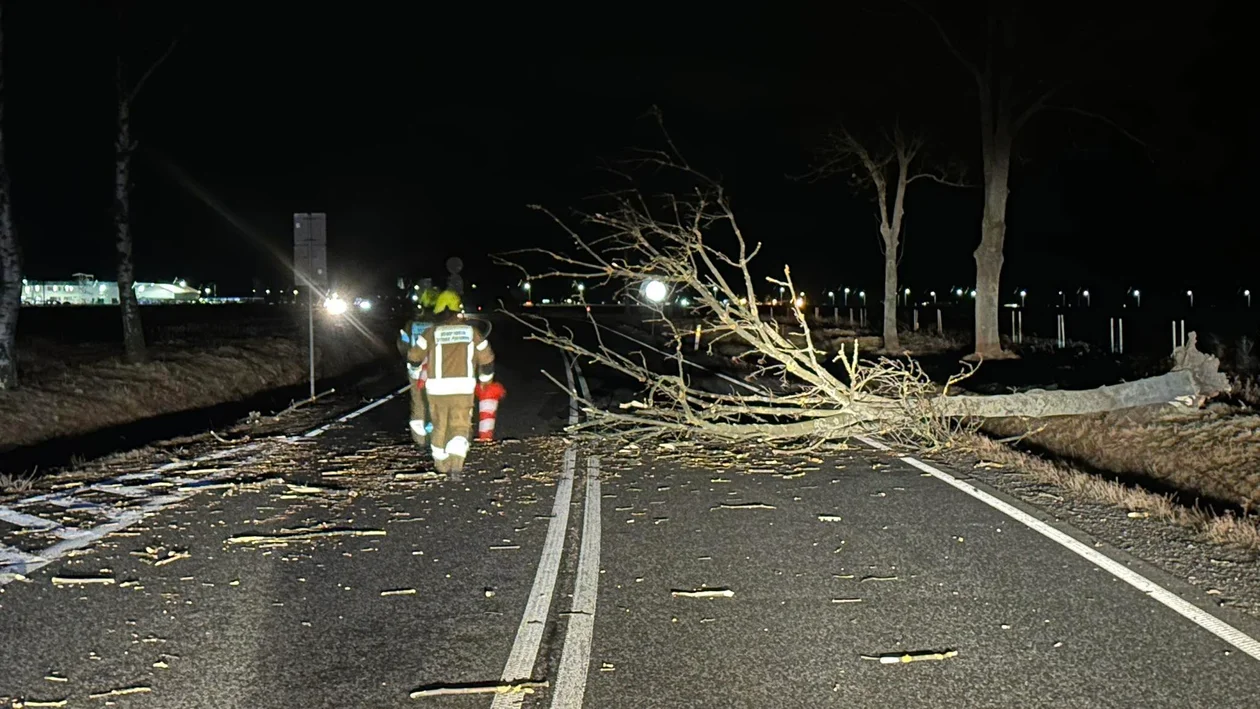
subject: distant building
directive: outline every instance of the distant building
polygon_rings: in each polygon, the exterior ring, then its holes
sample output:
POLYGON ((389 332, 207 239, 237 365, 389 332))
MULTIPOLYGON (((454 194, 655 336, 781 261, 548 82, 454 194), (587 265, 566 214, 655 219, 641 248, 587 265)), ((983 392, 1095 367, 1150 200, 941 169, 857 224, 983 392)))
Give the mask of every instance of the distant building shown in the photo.
MULTIPOLYGON (((21 300, 23 305, 32 306, 80 305, 115 305, 119 303, 117 283, 112 281, 98 281, 92 274, 76 273, 70 281, 45 281, 23 280, 21 300)), ((133 287, 140 304, 197 303, 200 298, 199 290, 188 287, 183 281, 177 284, 136 282, 133 287)))

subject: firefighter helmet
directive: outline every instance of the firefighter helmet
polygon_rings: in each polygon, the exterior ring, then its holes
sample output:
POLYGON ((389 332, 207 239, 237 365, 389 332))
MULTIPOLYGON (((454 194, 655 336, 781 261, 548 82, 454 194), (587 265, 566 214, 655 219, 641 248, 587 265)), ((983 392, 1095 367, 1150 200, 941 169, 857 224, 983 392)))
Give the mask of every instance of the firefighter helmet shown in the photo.
POLYGON ((437 288, 431 287, 424 290, 420 297, 419 304, 423 307, 427 307, 432 308, 435 304, 438 298, 440 292, 437 288))
POLYGON ((461 311, 462 307, 460 296, 452 290, 447 290, 442 292, 437 297, 433 309, 435 313, 442 313, 446 311, 457 312, 461 311))

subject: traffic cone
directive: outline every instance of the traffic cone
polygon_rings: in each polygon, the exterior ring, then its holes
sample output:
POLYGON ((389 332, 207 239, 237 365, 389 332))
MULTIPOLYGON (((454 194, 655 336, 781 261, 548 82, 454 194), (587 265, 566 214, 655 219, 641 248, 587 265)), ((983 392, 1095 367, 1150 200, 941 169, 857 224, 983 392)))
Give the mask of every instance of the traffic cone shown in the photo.
POLYGON ((479 441, 493 441, 499 403, 506 393, 504 386, 496 381, 488 384, 479 384, 476 391, 478 400, 478 430, 476 438, 479 441))

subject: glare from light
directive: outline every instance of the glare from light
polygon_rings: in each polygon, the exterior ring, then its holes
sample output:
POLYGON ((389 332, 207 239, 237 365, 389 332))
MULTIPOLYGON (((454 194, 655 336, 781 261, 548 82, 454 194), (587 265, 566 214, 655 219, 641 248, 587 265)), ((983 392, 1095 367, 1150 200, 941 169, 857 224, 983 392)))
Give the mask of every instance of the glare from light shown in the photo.
POLYGON ((577 289, 579 293, 583 293, 585 289, 585 285, 582 283, 578 283, 577 285, 577 289))
POLYGON ((795 304, 798 309, 801 309, 805 307, 805 300, 803 297, 799 297, 795 300, 795 304))
POLYGON ((342 315, 347 311, 348 307, 347 303, 342 298, 335 296, 326 299, 324 303, 325 308, 331 315, 342 315))
POLYGON ((668 295, 668 287, 662 281, 654 279, 648 282, 644 289, 644 294, 648 300, 654 303, 660 303, 664 301, 668 295))
POLYGON ((686 307, 690 305, 690 301, 689 299, 684 297, 684 298, 680 299, 680 305, 686 307))
POLYGON ((368 300, 363 300, 358 303, 358 307, 362 310, 367 311, 371 310, 372 306, 372 302, 368 300))

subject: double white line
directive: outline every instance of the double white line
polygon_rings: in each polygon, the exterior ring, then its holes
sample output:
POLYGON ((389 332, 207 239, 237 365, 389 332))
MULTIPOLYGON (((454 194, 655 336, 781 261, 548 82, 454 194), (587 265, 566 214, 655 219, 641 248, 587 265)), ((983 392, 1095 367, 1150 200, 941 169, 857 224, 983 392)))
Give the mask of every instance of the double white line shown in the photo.
MULTIPOLYGON (((588 457, 583 521, 577 574, 572 604, 551 705, 555 709, 579 709, 582 705, 589 668, 598 585, 600 546, 600 505, 599 457, 588 457)), ((549 613, 562 556, 577 459, 577 450, 571 446, 565 452, 562 475, 557 484, 556 495, 540 561, 527 605, 501 678, 504 684, 527 680, 532 677, 549 613)), ((576 362, 566 359, 566 372, 570 391, 576 393, 579 385, 583 396, 589 399, 589 388, 576 362)), ((491 709, 515 709, 523 704, 524 694, 496 694, 491 709)), ((570 396, 569 423, 578 423, 579 409, 576 397, 570 396)))

